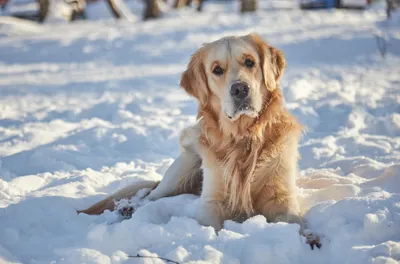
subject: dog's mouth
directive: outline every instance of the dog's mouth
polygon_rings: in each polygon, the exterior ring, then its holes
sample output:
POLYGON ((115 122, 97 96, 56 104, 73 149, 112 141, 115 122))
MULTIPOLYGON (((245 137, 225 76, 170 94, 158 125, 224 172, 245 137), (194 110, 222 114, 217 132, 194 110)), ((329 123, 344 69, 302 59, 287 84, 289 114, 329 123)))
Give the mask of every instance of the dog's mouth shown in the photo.
POLYGON ((228 117, 231 121, 235 121, 241 117, 243 115, 253 118, 257 117, 259 113, 258 112, 251 104, 247 103, 241 103, 243 104, 239 105, 233 113, 233 115, 227 115, 228 117))

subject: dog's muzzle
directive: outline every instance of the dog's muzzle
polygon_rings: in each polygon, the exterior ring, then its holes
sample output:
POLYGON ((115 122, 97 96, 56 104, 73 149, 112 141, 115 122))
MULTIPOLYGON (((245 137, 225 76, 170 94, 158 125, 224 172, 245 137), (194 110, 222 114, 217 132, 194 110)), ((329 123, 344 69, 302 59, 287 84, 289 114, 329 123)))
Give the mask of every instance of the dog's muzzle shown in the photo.
POLYGON ((231 119, 242 114, 247 114, 245 115, 253 116, 255 111, 254 107, 252 106, 252 102, 250 94, 251 93, 250 86, 245 82, 241 81, 237 81, 232 84, 232 85, 230 89, 230 94, 233 101, 234 112, 232 117, 230 117, 231 119))

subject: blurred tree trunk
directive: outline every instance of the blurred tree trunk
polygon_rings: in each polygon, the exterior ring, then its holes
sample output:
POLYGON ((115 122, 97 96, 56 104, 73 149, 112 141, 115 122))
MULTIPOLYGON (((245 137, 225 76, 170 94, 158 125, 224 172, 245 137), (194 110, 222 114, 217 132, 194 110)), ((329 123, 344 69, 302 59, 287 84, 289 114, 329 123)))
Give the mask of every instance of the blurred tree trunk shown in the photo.
POLYGON ((39 22, 43 22, 45 19, 47 15, 49 10, 49 6, 50 4, 48 0, 40 0, 38 1, 39 5, 38 20, 39 22))
POLYGON ((144 14, 144 18, 145 20, 153 18, 157 18, 160 17, 161 13, 161 11, 158 5, 158 4, 157 0, 146 0, 146 6, 144 14))
POLYGON ((107 2, 115 18, 120 19, 121 17, 121 15, 118 8, 116 3, 112 0, 108 0, 105 2, 107 2))
POLYGON ((173 5, 174 8, 179 8, 184 6, 187 5, 188 1, 184 0, 175 0, 174 4, 173 5))
MULTIPOLYGON (((146 7, 145 8, 143 16, 144 20, 150 19, 153 18, 157 18, 161 16, 161 11, 158 4, 158 0, 145 0, 146 7)), ((124 4, 123 0, 118 1, 114 0, 106 0, 106 1, 111 9, 113 14, 115 18, 120 19, 130 14, 124 14, 124 10, 128 12, 129 12, 128 7, 124 4)))
POLYGON ((241 0, 241 12, 252 12, 256 11, 257 7, 257 0, 241 0))
MULTIPOLYGON (((191 5, 194 1, 192 0, 175 0, 173 7, 176 8, 180 8, 184 6, 191 6, 191 5)), ((202 12, 202 8, 203 0, 198 0, 196 1, 198 5, 196 9, 200 12, 201 10, 202 12)))
POLYGON ((204 0, 198 0, 198 4, 197 11, 200 12, 202 11, 203 1, 204 0))

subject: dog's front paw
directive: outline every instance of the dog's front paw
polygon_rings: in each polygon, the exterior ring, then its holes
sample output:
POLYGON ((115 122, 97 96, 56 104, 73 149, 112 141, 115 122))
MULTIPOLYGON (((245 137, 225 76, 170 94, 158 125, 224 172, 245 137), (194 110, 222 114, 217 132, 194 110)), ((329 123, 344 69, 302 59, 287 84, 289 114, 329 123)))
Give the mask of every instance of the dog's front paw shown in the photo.
POLYGON ((320 236, 314 233, 309 230, 306 229, 304 232, 304 236, 306 239, 306 243, 310 245, 311 249, 314 250, 314 247, 317 247, 318 249, 322 247, 321 241, 320 240, 320 236))
POLYGON ((198 209, 197 209, 195 217, 199 224, 205 226, 210 226, 214 228, 216 232, 217 232, 223 228, 223 220, 221 207, 219 203, 217 202, 207 202, 199 205, 198 209))
POLYGON ((115 203, 115 211, 118 215, 120 217, 124 219, 129 219, 133 216, 132 215, 136 209, 136 206, 130 201, 126 199, 123 199, 115 203))
POLYGON ((133 206, 125 206, 123 207, 118 209, 118 214, 124 218, 128 219, 131 218, 134 211, 134 210, 133 206))

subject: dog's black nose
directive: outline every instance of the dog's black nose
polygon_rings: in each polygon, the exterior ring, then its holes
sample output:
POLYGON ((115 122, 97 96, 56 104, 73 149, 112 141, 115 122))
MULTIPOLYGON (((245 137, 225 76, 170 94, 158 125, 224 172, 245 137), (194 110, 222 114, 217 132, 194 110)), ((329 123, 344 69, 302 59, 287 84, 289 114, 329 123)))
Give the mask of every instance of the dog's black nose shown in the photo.
POLYGON ((247 83, 243 82, 235 82, 231 87, 230 93, 233 98, 236 99, 240 100, 245 98, 247 97, 249 93, 249 89, 250 89, 247 83))

